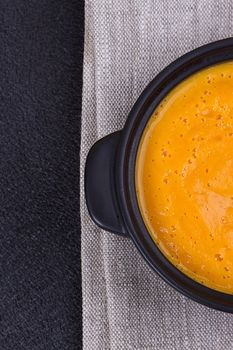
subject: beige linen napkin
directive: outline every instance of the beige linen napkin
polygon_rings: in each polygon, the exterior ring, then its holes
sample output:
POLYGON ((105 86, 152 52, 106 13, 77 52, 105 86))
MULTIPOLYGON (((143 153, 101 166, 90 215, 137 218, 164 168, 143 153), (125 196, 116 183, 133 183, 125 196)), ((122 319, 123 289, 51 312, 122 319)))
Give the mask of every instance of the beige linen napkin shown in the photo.
POLYGON ((180 349, 233 349, 233 316, 212 310, 191 301, 181 295, 166 284, 147 266, 129 239, 113 235, 98 228, 91 222, 85 204, 83 185, 83 175, 86 155, 91 145, 98 139, 109 133, 122 128, 130 110, 139 95, 152 78, 169 63, 184 53, 205 43, 231 36, 233 32, 233 3, 229 0, 222 1, 210 0, 203 1, 187 0, 86 0, 85 15, 85 42, 83 88, 81 159, 81 209, 82 231, 82 274, 83 306, 83 350, 112 349, 117 350, 134 349, 180 349))

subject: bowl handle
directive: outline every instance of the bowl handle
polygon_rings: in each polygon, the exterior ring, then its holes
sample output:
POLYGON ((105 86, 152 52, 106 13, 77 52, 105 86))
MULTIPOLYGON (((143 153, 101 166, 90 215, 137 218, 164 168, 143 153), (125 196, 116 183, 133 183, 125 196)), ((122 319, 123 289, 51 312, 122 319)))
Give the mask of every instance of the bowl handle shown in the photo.
POLYGON ((92 220, 100 227, 105 230, 122 235, 127 235, 119 208, 116 192, 115 175, 115 169, 116 151, 121 131, 118 131, 107 136, 99 140, 93 145, 88 154, 85 167, 85 192, 87 207, 92 220))

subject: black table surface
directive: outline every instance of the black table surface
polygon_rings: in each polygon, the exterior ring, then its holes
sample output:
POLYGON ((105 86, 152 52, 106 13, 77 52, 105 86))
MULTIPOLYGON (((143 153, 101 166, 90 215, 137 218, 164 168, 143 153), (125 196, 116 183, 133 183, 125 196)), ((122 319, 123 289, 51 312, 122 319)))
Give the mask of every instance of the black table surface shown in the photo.
POLYGON ((79 189, 79 164, 80 130, 84 5, 82 0, 16 0, 12 1, 0 0, 0 97, 0 196, 1 200, 0 213, 0 350, 41 350, 64 349, 74 350, 81 349, 81 291, 80 246, 79 189))

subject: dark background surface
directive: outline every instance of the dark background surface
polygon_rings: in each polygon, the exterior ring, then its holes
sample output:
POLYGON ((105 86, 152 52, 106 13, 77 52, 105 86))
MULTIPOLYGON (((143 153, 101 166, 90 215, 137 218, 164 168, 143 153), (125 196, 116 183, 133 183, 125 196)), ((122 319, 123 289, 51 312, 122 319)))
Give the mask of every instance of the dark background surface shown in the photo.
POLYGON ((0 166, 1 170, 0 183, 0 350, 44 349, 74 350, 81 349, 81 289, 80 266, 79 177, 79 155, 83 34, 83 1, 75 0, 13 0, 0 0, 0 166))

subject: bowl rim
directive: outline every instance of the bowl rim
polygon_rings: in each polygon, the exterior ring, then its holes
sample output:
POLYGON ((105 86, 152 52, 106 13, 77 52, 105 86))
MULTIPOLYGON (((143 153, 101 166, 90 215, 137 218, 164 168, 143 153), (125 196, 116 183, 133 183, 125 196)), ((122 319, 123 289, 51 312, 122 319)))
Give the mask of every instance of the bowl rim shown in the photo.
POLYGON ((194 73, 215 64, 230 60, 233 60, 233 38, 227 38, 202 46, 187 53, 174 61, 159 73, 148 85, 141 94, 130 112, 124 127, 121 133, 116 159, 116 183, 117 195, 123 219, 126 229, 140 253, 151 267, 155 271, 169 284, 184 295, 199 303, 212 308, 223 311, 233 313, 233 295, 220 292, 205 286, 195 281, 186 275, 173 265, 163 254, 152 239, 143 221, 138 205, 135 186, 135 165, 138 146, 144 129, 153 112, 162 99, 179 83, 194 73))

